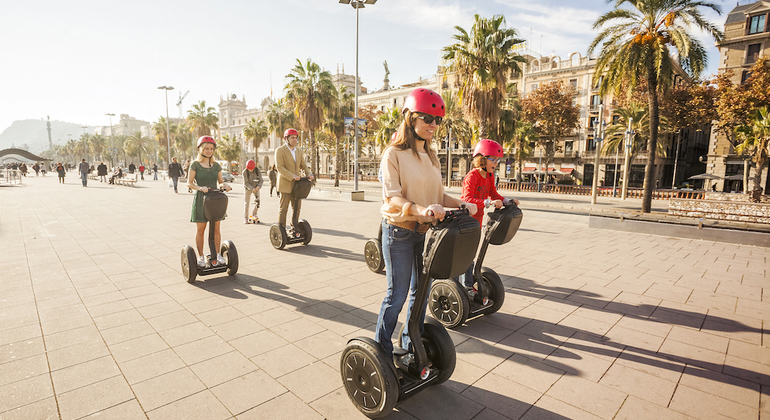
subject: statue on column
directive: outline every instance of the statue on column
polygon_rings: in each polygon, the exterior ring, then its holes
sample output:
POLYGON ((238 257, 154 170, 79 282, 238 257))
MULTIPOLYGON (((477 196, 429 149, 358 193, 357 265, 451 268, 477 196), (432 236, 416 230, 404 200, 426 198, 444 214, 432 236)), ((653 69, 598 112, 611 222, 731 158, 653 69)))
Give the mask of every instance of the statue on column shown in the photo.
POLYGON ((385 72, 384 84, 382 90, 386 91, 390 89, 389 83, 389 79, 388 77, 390 73, 389 70, 388 65, 386 59, 383 63, 384 68, 385 72))

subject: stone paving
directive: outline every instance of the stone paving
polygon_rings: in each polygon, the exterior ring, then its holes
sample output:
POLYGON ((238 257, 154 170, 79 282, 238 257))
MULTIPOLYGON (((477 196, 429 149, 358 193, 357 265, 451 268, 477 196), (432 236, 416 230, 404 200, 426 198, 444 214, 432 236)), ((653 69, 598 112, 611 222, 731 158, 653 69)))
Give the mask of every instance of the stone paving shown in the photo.
MULTIPOLYGON (((237 276, 209 275, 190 285, 181 277, 180 249, 193 242, 194 228, 189 222, 191 194, 174 194, 164 181, 139 181, 135 189, 91 181, 85 189, 73 175, 62 186, 51 176, 27 178, 22 186, 0 188, 0 396, 0 419, 77 419, 91 416, 106 419, 363 419, 344 393, 338 369, 340 353, 350 337, 371 336, 385 287, 384 275, 369 272, 361 256, 365 241, 377 233, 379 197, 370 193, 366 202, 344 202, 316 193, 303 203, 302 215, 313 227, 313 243, 274 250, 268 240, 269 224, 277 220, 278 199, 262 192, 261 225, 243 225, 240 185, 232 192, 228 219, 222 223, 223 238, 234 241, 241 258, 237 276)), ((429 388, 397 407, 391 419, 755 419, 770 418, 770 352, 763 323, 770 320, 768 248, 589 229, 585 215, 544 211, 534 202, 559 201, 542 195, 523 195, 524 222, 517 236, 507 246, 491 247, 484 265, 498 271, 506 287, 506 302, 500 313, 471 320, 450 334, 457 349, 457 369, 448 383, 429 388)))

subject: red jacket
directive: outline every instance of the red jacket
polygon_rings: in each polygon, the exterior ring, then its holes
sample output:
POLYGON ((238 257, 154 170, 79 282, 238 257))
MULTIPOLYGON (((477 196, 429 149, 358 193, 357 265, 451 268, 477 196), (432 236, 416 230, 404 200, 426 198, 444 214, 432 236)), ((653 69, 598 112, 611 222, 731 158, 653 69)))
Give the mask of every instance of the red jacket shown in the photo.
POLYGON ((488 197, 492 200, 505 200, 497 191, 495 187, 495 182, 494 175, 488 173, 486 178, 483 178, 478 167, 467 174, 463 182, 463 188, 461 200, 467 202, 476 204, 478 210, 474 216, 481 225, 484 214, 484 202, 488 197))

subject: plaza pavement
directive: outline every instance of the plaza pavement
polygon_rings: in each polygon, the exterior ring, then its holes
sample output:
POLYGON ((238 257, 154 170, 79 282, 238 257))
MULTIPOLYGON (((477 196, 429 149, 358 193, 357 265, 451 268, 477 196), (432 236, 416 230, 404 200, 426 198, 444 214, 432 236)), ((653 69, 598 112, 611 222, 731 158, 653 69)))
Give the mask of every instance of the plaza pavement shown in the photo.
MULTIPOLYGON (((379 195, 371 193, 365 202, 339 201, 324 183, 303 205, 302 215, 313 227, 313 243, 274 250, 268 240, 269 224, 277 220, 278 199, 262 192, 261 225, 242 224, 242 193, 236 184, 221 233, 236 244, 241 261, 237 276, 207 276, 190 285, 180 275, 180 249, 193 242, 194 228, 189 222, 191 194, 174 194, 163 181, 140 181, 135 188, 92 182, 84 189, 72 172, 63 186, 52 176, 25 179, 23 186, 0 188, 0 419, 76 419, 91 416, 102 419, 363 419, 343 391, 338 368, 340 353, 350 337, 371 336, 385 287, 384 275, 369 272, 361 256, 365 241, 377 233, 379 195)), ((490 249, 484 265, 498 271, 506 287, 506 302, 500 313, 476 319, 450 333, 457 349, 457 368, 449 382, 425 390, 398 407, 391 419, 757 419, 770 418, 770 353, 763 323, 770 320, 770 303, 764 295, 770 249, 588 228, 587 218, 565 204, 560 212, 542 210, 560 199, 577 201, 572 207, 585 207, 586 198, 521 194, 524 222, 512 243, 490 249)), ((604 206, 639 206, 639 200, 613 204, 600 198, 604 206)))

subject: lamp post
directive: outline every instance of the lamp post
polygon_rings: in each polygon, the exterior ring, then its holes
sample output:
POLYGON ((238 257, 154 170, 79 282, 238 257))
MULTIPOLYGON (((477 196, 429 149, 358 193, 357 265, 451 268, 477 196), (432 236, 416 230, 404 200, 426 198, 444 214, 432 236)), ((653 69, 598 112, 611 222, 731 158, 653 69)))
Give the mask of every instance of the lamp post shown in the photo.
MULTIPOLYGON (((174 88, 170 86, 161 86, 157 88, 160 89, 165 90, 166 109, 166 113, 167 119, 166 118, 167 132, 167 157, 166 162, 168 168, 168 161, 169 163, 171 158, 170 153, 170 126, 168 108, 168 90, 174 90, 174 88)), ((156 155, 156 163, 157 161, 157 153, 156 155)))
POLYGON ((671 189, 674 189, 676 184, 676 179, 678 164, 679 154, 681 139, 682 129, 679 129, 677 133, 677 144, 673 171, 672 184, 671 189))
POLYGON ((116 116, 115 115, 114 113, 107 113, 106 116, 109 116, 110 122, 110 129, 111 151, 111 167, 115 168, 115 157, 116 151, 114 147, 114 142, 112 120, 111 121, 112 116, 116 116))
POLYGON ((358 54, 359 17, 359 9, 365 8, 365 4, 373 5, 378 0, 339 0, 339 3, 344 4, 350 4, 356 11, 356 63, 355 86, 355 105, 354 128, 354 142, 355 146, 354 167, 354 182, 353 191, 358 191, 358 136, 359 138, 358 128, 359 88, 358 54))
POLYGON ((87 146, 86 129, 89 127, 85 126, 81 126, 81 127, 83 130, 83 139, 84 145, 85 159, 87 163, 88 161, 87 146))
POLYGON ((604 127, 606 124, 603 120, 603 105, 600 105, 599 110, 599 119, 598 124, 594 126, 595 133, 594 137, 595 143, 595 151, 594 170, 592 186, 592 193, 591 204, 596 204, 597 202, 599 171, 600 150, 604 132, 604 127))
POLYGON ((625 200, 627 197, 627 190, 629 182, 628 178, 629 176, 629 170, 630 150, 633 144, 633 140, 636 133, 632 128, 633 124, 633 118, 629 118, 628 128, 625 134, 625 150, 624 155, 623 178, 623 182, 621 190, 621 199, 625 200))

